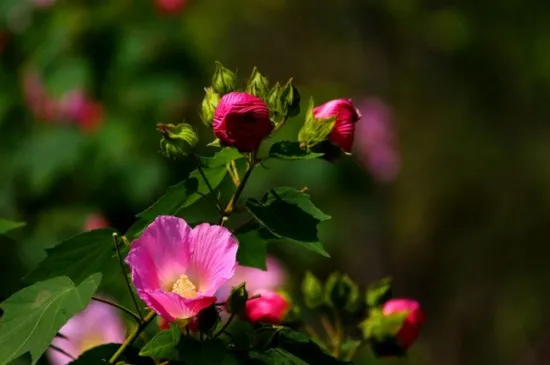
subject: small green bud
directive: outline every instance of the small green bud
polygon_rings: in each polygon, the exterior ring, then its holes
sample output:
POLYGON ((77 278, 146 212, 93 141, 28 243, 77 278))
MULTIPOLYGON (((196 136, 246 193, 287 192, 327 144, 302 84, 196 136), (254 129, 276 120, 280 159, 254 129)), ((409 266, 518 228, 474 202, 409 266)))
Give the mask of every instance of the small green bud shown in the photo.
POLYGON ((209 333, 215 328, 218 323, 220 319, 219 313, 215 305, 212 305, 200 311, 197 317, 197 326, 198 330, 202 333, 209 333))
POLYGON ((234 72, 224 67, 221 63, 216 61, 216 69, 213 76, 212 81, 212 88, 214 92, 222 96, 237 89, 237 78, 234 72))
POLYGON ((305 275, 304 279, 302 282, 302 291, 304 298, 305 303, 308 308, 313 309, 317 308, 324 304, 324 297, 323 288, 322 284, 318 278, 313 275, 309 270, 305 275))
POLYGON ((268 79, 262 75, 255 66, 247 84, 246 91, 248 94, 256 96, 266 101, 268 97, 269 91, 268 79))
POLYGON ((328 136, 331 132, 336 122, 336 116, 322 119, 316 119, 313 112, 314 106, 313 98, 310 98, 308 109, 306 113, 306 119, 303 126, 299 132, 298 139, 302 147, 307 150, 326 140, 328 136))
POLYGON ((335 308, 340 310, 353 311, 358 304, 359 292, 357 284, 355 284, 349 276, 338 273, 333 273, 327 281, 325 292, 326 301, 335 308))
POLYGON ((246 283, 243 283, 236 287, 233 288, 228 298, 226 303, 227 311, 232 314, 239 315, 244 314, 246 307, 246 303, 248 299, 248 293, 246 289, 246 283))
POLYGON ((205 88, 205 96, 202 102, 201 107, 201 118, 204 123, 207 127, 210 127, 215 114, 216 108, 220 99, 220 96, 214 92, 212 87, 208 87, 210 88, 205 88))
POLYGON ((195 147, 198 141, 198 137, 189 124, 182 123, 177 125, 169 124, 157 124, 157 129, 161 134, 160 148, 162 153, 169 158, 182 158, 188 156, 193 147, 195 147))
POLYGON ((301 98, 300 94, 296 88, 293 83, 293 79, 291 78, 284 87, 281 92, 281 96, 280 97, 282 113, 287 117, 292 117, 298 115, 300 111, 300 104, 301 98))
POLYGON ((392 298, 391 278, 387 277, 382 279, 376 283, 371 286, 367 291, 366 296, 366 302, 369 307, 378 307, 383 305, 387 301, 392 298))

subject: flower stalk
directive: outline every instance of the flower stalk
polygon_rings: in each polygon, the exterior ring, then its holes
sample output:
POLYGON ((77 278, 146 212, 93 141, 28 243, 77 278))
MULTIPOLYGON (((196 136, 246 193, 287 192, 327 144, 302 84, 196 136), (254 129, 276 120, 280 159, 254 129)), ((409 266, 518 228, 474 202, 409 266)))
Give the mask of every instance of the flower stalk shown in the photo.
POLYGON ((119 244, 119 237, 116 231, 113 235, 113 241, 119 262, 119 265, 127 287, 133 302, 136 309, 137 314, 141 322, 143 322, 144 318, 141 312, 136 298, 133 291, 127 274, 125 268, 122 256, 120 251, 119 244))
POLYGON ((150 312, 139 325, 125 341, 119 348, 115 354, 109 360, 108 364, 115 364, 118 360, 124 353, 127 348, 133 344, 133 343, 139 336, 153 320, 156 316, 156 312, 150 312))

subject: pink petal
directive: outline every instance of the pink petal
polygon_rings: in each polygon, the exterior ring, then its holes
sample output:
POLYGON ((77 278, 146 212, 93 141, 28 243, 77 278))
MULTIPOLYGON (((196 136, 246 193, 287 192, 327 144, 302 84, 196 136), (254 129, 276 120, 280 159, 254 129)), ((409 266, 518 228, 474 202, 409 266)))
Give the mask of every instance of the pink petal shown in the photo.
POLYGON ((188 273, 190 279, 197 287, 199 292, 204 295, 215 295, 216 291, 234 275, 236 264, 236 255, 238 247, 238 241, 234 238, 229 230, 221 226, 210 225, 206 222, 195 227, 191 232, 190 241, 192 255, 188 273))
POLYGON ((140 296, 146 302, 148 306, 169 322, 173 322, 179 319, 186 319, 196 316, 200 310, 204 309, 216 302, 215 296, 200 296, 190 299, 186 299, 175 293, 169 292, 165 292, 161 290, 151 291, 146 291, 140 292, 140 296))
POLYGON ((125 262, 132 268, 132 279, 136 289, 154 290, 158 289, 171 290, 174 282, 187 270, 191 253, 193 249, 190 243, 191 228, 183 219, 169 216, 161 216, 156 218, 154 222, 149 225, 138 239, 134 241, 125 262))

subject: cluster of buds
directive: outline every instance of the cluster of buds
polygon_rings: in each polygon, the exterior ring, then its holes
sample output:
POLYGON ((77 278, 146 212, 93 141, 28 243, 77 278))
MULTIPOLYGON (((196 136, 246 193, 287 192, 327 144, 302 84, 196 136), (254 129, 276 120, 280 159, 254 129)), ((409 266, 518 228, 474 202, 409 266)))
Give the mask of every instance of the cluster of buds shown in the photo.
POLYGON ((310 309, 336 314, 340 327, 343 320, 346 325, 346 319, 351 319, 349 323, 354 324, 358 318, 363 318, 359 326, 363 335, 361 340, 369 344, 376 355, 382 357, 403 356, 408 348, 415 342, 419 334, 420 327, 425 320, 425 315, 417 301, 404 298, 392 298, 391 283, 389 279, 384 279, 369 288, 365 295, 361 295, 358 285, 348 276, 340 273, 334 273, 323 283, 308 271, 302 283, 302 290, 306 306, 310 309))
MULTIPOLYGON (((291 77, 283 86, 278 82, 271 87, 268 80, 258 69, 254 68, 245 86, 240 89, 236 73, 224 67, 221 63, 217 62, 211 85, 205 89, 205 95, 201 105, 200 115, 203 123, 211 129, 217 139, 212 145, 233 147, 243 153, 255 152, 264 140, 281 127, 289 118, 299 115, 301 96, 291 77)), ((356 122, 360 119, 360 114, 349 99, 336 99, 316 107, 311 99, 304 124, 299 133, 298 138, 301 148, 306 151, 322 152, 329 159, 336 157, 331 151, 350 153, 353 140, 356 122)))

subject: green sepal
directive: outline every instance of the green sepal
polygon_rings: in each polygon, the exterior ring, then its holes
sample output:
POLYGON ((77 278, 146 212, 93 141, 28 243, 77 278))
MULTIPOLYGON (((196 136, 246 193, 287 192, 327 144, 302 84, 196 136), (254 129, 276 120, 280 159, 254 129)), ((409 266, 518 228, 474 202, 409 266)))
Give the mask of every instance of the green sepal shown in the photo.
POLYGON ((298 137, 301 146, 308 150, 318 144, 326 140, 331 132, 336 122, 336 117, 325 118, 321 119, 316 119, 313 112, 314 106, 313 98, 310 98, 308 109, 306 113, 306 118, 303 126, 299 132, 298 137))
POLYGON ((281 105, 281 109, 282 113, 286 118, 295 116, 300 113, 300 106, 301 96, 298 90, 293 83, 293 79, 291 78, 282 89, 280 97, 281 105))
POLYGON ((387 301, 392 298, 391 278, 386 277, 373 284, 367 291, 366 296, 366 302, 369 307, 378 307, 383 305, 387 301))

